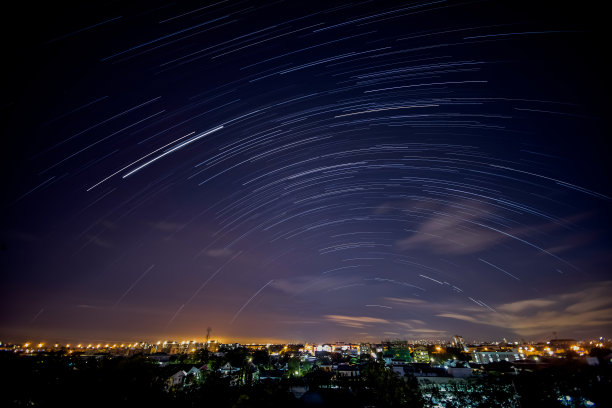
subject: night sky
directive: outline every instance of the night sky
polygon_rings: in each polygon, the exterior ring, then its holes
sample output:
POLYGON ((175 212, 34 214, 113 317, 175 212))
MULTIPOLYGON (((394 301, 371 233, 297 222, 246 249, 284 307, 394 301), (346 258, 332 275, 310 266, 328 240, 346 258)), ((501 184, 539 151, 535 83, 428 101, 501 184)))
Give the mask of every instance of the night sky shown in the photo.
POLYGON ((2 218, 0 226, 0 340, 106 341, 203 339, 209 326, 212 338, 243 341, 373 341, 385 339, 447 339, 457 333, 471 339, 546 340, 554 336, 580 338, 612 336, 612 251, 608 73, 603 61, 608 49, 602 11, 573 3, 498 1, 324 1, 225 1, 211 2, 98 2, 30 4, 5 11, 2 38, 2 218))

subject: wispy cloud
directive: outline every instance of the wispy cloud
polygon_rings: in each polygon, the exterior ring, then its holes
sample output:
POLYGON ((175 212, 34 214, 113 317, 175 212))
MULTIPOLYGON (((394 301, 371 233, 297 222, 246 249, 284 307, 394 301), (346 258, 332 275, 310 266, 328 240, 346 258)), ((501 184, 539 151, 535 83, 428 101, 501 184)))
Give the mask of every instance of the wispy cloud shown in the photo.
POLYGON ((327 288, 331 284, 339 284, 339 282, 343 282, 343 280, 339 280, 332 277, 326 277, 322 278, 319 276, 307 275, 290 278, 276 279, 272 286, 290 295, 294 296, 310 290, 310 289, 315 290, 321 289, 320 283, 325 283, 327 288))
POLYGON ((325 315, 324 317, 329 320, 343 326, 357 328, 362 328, 368 325, 377 324, 387 324, 391 323, 389 320, 378 318, 362 316, 331 315, 325 315))
POLYGON ((425 328, 422 328, 418 329, 413 329, 409 330, 410 333, 415 334, 425 335, 440 336, 447 334, 448 332, 443 330, 429 329, 425 328))
MULTIPOLYGON (((512 210, 512 205, 505 209, 491 203, 463 198, 458 198, 453 201, 437 202, 415 202, 405 203, 402 211, 405 215, 422 221, 411 229, 407 229, 408 236, 395 242, 396 247, 401 250, 417 249, 422 248, 438 254, 457 255, 478 253, 513 239, 521 239, 536 234, 550 234, 564 230, 564 234, 555 234, 555 239, 548 244, 549 250, 542 249, 551 254, 560 254, 575 248, 590 244, 597 237, 590 233, 578 233, 573 228, 577 222, 589 217, 589 213, 581 213, 559 219, 548 217, 528 226, 519 226, 500 228, 501 232, 495 226, 507 223, 503 214, 507 209, 512 210)), ((400 210, 400 203, 393 208, 388 205, 376 211, 385 211, 400 210)))
POLYGON ((497 307, 497 309, 504 312, 515 313, 521 312, 532 309, 537 309, 549 306, 552 306, 557 304, 556 300, 546 299, 532 299, 503 304, 497 307))
POLYGON ((398 304, 421 304, 426 303, 426 302, 420 299, 410 298, 403 298, 389 297, 385 297, 384 299, 390 302, 398 304))
POLYGON ((467 254, 479 252, 496 245, 506 237, 493 231, 478 227, 475 223, 483 223, 495 218, 492 207, 482 203, 477 203, 473 201, 465 200, 455 203, 450 203, 444 206, 438 205, 433 208, 417 209, 406 209, 407 214, 415 213, 421 217, 424 213, 428 216, 418 227, 411 231, 409 237, 399 240, 395 243, 398 248, 403 250, 426 247, 436 253, 447 254, 467 254))
POLYGON ((228 248, 219 248, 217 249, 210 249, 206 251, 206 255, 213 258, 223 258, 232 256, 235 252, 228 248))
POLYGON ((443 313, 436 315, 440 317, 445 317, 454 319, 466 321, 474 323, 479 323, 478 319, 469 315, 465 315, 456 313, 443 313))
POLYGON ((511 330, 520 335, 528 336, 562 331, 566 332, 599 326, 604 327, 612 325, 612 281, 605 281, 572 292, 554 295, 543 298, 537 298, 496 305, 497 312, 487 311, 472 312, 468 310, 462 310, 437 314, 437 316, 503 328, 511 330))

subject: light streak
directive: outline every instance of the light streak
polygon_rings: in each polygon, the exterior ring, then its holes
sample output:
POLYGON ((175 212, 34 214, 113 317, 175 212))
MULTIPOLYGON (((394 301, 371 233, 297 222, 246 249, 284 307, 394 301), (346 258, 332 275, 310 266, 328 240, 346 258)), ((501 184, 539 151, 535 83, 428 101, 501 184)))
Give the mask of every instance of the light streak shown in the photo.
POLYGON ((219 130, 223 129, 222 125, 202 133, 198 135, 193 138, 181 143, 158 156, 146 162, 138 167, 134 169, 122 176, 124 179, 137 172, 156 161, 191 143, 219 130))
POLYGON ((230 323, 231 324, 235 323, 234 322, 246 306, 262 291, 268 286, 274 282, 274 280, 271 280, 267 283, 257 291, 254 295, 249 298, 246 302, 238 311, 234 316, 230 323))

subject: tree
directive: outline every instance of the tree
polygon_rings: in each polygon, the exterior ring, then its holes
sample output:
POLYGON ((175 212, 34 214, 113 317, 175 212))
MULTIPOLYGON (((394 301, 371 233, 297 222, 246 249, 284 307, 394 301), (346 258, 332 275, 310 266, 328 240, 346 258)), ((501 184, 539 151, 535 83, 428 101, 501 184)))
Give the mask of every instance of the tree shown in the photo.
POLYGON ((307 383, 311 389, 318 389, 324 387, 329 388, 331 384, 331 381, 333 374, 329 372, 320 369, 319 367, 315 366, 312 370, 305 375, 305 378, 307 383))
POLYGON ((521 372, 513 382, 520 397, 521 407, 561 407, 560 398, 571 402, 572 406, 581 406, 586 405, 586 401, 590 401, 597 407, 612 406, 612 395, 609 391, 612 387, 612 366, 608 365, 596 366, 588 366, 574 362, 560 361, 547 368, 533 372, 521 372))
POLYGON ((362 381, 359 388, 356 392, 360 400, 364 401, 365 405, 371 405, 390 408, 399 407, 423 407, 423 402, 417 380, 412 376, 401 378, 385 367, 384 363, 374 362, 369 362, 362 371, 362 381))
POLYGON ((269 368, 270 364, 270 356, 267 349, 260 349, 253 352, 253 364, 257 365, 258 366, 263 366, 267 368, 269 368))
POLYGON ((230 363, 231 366, 238 368, 244 366, 247 361, 248 357, 250 357, 250 353, 248 349, 243 347, 232 349, 227 352, 224 357, 225 360, 230 363))
POLYGON ((346 361, 346 360, 342 354, 338 352, 335 352, 330 355, 332 363, 334 364, 338 364, 346 361))
POLYGON ((299 357, 293 357, 291 358, 290 358, 287 364, 288 364, 288 371, 290 376, 297 375, 299 374, 300 368, 300 361, 299 357))
POLYGON ((307 360, 305 360, 302 364, 302 372, 308 372, 313 368, 313 364, 311 361, 307 360))
POLYGON ((195 354, 194 359, 200 364, 204 364, 208 362, 211 358, 212 353, 206 348, 202 348, 198 350, 197 350, 195 354))
POLYGON ((593 357, 597 357, 601 359, 602 359, 611 354, 612 352, 609 348, 605 348, 595 347, 596 348, 592 348, 589 354, 589 356, 593 357))

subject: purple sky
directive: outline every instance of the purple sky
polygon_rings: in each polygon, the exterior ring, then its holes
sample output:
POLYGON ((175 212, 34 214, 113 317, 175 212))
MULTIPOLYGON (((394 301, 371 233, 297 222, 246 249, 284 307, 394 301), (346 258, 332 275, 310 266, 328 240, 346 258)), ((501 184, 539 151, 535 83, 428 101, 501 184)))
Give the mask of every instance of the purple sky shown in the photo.
POLYGON ((80 6, 58 4, 11 9, 12 24, 3 28, 4 62, 2 101, 2 220, 0 226, 0 340, 114 341, 204 338, 210 326, 213 339, 314 341, 447 338, 459 333, 467 339, 548 339, 552 336, 582 338, 612 336, 611 199, 607 75, 603 62, 604 28, 596 10, 582 11, 552 3, 427 1, 421 2, 140 2, 80 6))

